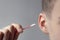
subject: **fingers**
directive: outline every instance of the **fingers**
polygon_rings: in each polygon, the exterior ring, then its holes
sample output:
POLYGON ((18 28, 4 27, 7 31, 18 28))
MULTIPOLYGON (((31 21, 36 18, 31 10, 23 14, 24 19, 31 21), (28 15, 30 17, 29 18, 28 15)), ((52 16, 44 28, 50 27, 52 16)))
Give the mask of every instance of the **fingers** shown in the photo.
POLYGON ((13 40, 17 40, 17 39, 19 35, 19 33, 16 29, 15 27, 15 30, 13 40))
POLYGON ((1 31, 0 32, 0 40, 3 40, 4 33, 1 31))
POLYGON ((17 26, 15 27, 14 25, 10 25, 12 26, 9 28, 11 33, 9 39, 12 40, 17 40, 19 33, 16 27, 19 27, 17 26))
POLYGON ((4 35, 3 40, 10 40, 10 38, 11 32, 7 29, 5 30, 4 31, 4 35))
POLYGON ((23 29, 21 25, 17 24, 12 24, 20 34, 21 33, 23 32, 23 29))
POLYGON ((12 24, 14 27, 14 36, 13 40, 17 40, 17 39, 19 35, 19 34, 23 32, 23 29, 21 25, 17 24, 12 24))
POLYGON ((11 40, 13 40, 15 32, 15 28, 12 24, 10 28, 11 33, 11 37, 10 35, 11 40))
MULTIPOLYGON (((23 29, 21 25, 17 24, 11 24, 11 25, 4 28, 3 31, 4 37, 2 36, 1 35, 0 39, 7 40, 17 40, 17 39, 20 33, 21 34, 23 31, 23 29)), ((1 33, 0 32, 0 34, 1 34, 1 33)))

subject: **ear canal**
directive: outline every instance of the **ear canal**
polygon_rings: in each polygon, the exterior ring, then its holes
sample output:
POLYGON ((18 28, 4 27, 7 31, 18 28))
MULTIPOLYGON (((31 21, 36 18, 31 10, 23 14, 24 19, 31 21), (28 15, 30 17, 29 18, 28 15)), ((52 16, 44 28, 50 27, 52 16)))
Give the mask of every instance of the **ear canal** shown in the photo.
POLYGON ((45 27, 45 21, 44 19, 41 23, 42 28, 44 25, 45 27))

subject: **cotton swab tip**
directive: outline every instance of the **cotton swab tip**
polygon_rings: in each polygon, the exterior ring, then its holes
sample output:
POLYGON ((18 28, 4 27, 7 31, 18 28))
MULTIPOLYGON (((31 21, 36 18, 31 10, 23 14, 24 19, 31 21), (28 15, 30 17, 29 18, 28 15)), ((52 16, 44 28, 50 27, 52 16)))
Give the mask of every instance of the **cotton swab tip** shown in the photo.
POLYGON ((27 26, 23 29, 25 30, 26 29, 28 29, 36 25, 37 24, 32 24, 27 26))
POLYGON ((37 24, 33 24, 29 26, 31 26, 31 27, 36 25, 37 24))

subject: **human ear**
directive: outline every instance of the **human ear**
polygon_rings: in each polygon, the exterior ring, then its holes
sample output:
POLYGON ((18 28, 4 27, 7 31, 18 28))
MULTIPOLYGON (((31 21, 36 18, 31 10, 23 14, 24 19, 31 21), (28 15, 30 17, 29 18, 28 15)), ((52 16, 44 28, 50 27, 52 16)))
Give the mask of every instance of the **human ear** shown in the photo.
POLYGON ((44 33, 48 33, 47 28, 47 27, 46 24, 47 26, 46 21, 47 23, 46 19, 46 15, 42 13, 41 12, 38 18, 38 23, 40 28, 44 33))

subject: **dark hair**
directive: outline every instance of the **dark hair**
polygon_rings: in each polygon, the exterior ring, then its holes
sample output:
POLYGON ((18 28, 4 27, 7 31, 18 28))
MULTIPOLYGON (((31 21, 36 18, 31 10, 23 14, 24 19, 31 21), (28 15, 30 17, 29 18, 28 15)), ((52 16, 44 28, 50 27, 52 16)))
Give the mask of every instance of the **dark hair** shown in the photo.
POLYGON ((50 16, 52 11, 54 7, 55 1, 57 0, 42 0, 42 11, 44 12, 49 16, 50 16))

